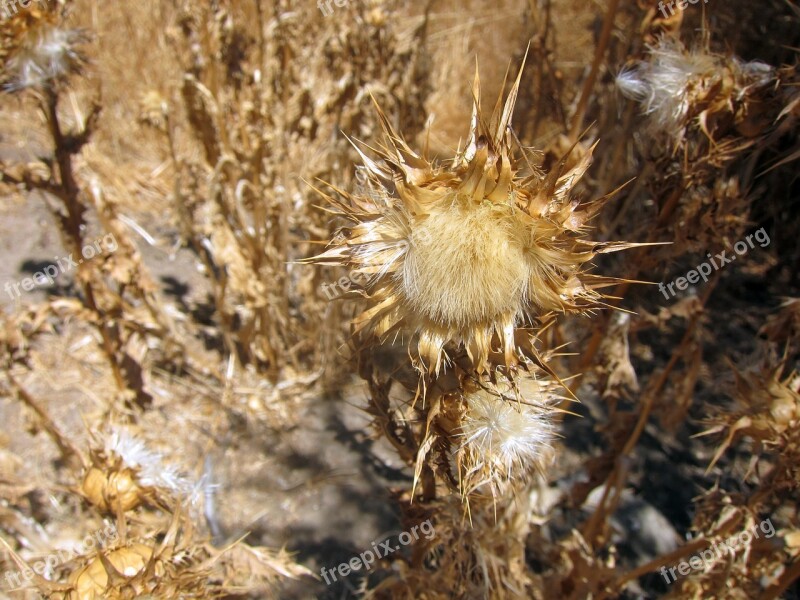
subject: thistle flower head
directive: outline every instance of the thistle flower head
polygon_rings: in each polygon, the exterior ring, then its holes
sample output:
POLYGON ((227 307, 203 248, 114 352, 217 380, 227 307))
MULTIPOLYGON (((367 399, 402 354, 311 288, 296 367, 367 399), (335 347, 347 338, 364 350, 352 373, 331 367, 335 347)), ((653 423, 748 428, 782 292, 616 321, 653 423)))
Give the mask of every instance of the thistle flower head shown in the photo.
POLYGON ((162 456, 146 447, 144 441, 135 437, 125 429, 119 429, 114 431, 105 439, 105 451, 106 455, 119 457, 124 467, 134 470, 137 474, 137 479, 143 486, 161 488, 171 492, 186 493, 192 489, 192 484, 181 474, 174 464, 165 464, 162 456))
POLYGON ((520 79, 516 80, 503 106, 499 102, 489 125, 480 111, 480 83, 476 74, 473 91, 474 106, 468 143, 449 163, 433 162, 413 151, 392 128, 384 114, 378 109, 386 140, 381 149, 373 150, 382 160, 375 161, 356 147, 364 163, 360 170, 367 194, 344 194, 344 199, 327 198, 353 225, 338 232, 327 251, 311 261, 348 267, 352 274, 369 282, 363 287, 371 306, 355 320, 355 328, 382 337, 397 334, 409 335, 426 370, 437 373, 446 359, 445 345, 462 343, 478 371, 486 369, 490 352, 500 351, 505 365, 516 363, 514 333, 515 326, 552 311, 581 311, 597 306, 601 297, 594 287, 608 281, 583 274, 581 268, 598 253, 621 249, 628 244, 599 244, 581 238, 586 221, 598 210, 604 199, 582 205, 569 195, 591 163, 591 149, 567 170, 565 156, 548 174, 531 167, 529 157, 517 142, 510 125, 520 79))
POLYGON ((78 48, 87 38, 81 30, 67 29, 43 21, 21 32, 13 47, 7 50, 8 56, 3 67, 1 80, 3 91, 14 92, 30 88, 38 88, 54 85, 62 81, 72 74, 79 72, 85 62, 85 58, 78 48))
POLYGON ((486 483, 495 496, 506 488, 513 481, 524 477, 541 467, 550 453, 550 443, 555 433, 550 418, 553 411, 552 404, 558 397, 555 393, 555 385, 548 380, 520 379, 518 390, 509 385, 502 387, 484 387, 464 396, 467 408, 460 427, 461 444, 458 450, 462 471, 463 490, 466 495, 486 483))
POLYGON ((105 438, 102 449, 93 452, 93 465, 86 472, 82 485, 82 491, 89 501, 102 510, 111 511, 118 509, 125 511, 135 508, 151 495, 169 497, 192 498, 195 487, 189 480, 182 475, 174 465, 166 464, 161 455, 148 449, 144 442, 123 429, 115 429, 105 438))
POLYGON ((654 45, 649 48, 647 60, 640 62, 632 68, 623 70, 617 77, 616 83, 623 95, 640 103, 645 114, 650 116, 654 128, 666 132, 678 141, 682 139, 691 119, 698 118, 707 130, 716 116, 722 113, 747 113, 738 108, 752 90, 765 87, 775 76, 774 70, 766 64, 757 61, 748 63, 714 55, 704 51, 689 51, 678 42, 670 38, 662 38, 654 45))

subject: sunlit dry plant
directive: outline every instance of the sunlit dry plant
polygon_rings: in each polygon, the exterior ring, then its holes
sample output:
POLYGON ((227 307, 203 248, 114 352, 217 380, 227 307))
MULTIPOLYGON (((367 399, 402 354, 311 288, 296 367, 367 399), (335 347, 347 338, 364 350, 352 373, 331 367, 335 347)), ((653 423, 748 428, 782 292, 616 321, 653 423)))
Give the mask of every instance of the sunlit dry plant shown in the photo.
MULTIPOLYGON (((167 526, 144 533, 139 522, 120 520, 119 536, 123 539, 113 541, 109 546, 82 554, 56 567, 56 571, 63 572, 66 580, 63 584, 33 573, 32 582, 37 590, 54 600, 120 600, 130 598, 176 599, 246 598, 257 592, 259 598, 278 598, 276 582, 283 578, 297 579, 311 574, 307 569, 295 563, 289 553, 238 542, 221 549, 215 548, 198 535, 191 520, 178 509, 167 526)), ((31 566, 11 549, 6 547, 19 569, 31 570, 31 566)))
MULTIPOLYGON (((365 16, 366 4, 351 7, 358 20, 350 27, 327 28, 321 13, 286 12, 276 4, 270 11, 260 3, 200 5, 188 0, 179 3, 180 35, 175 37, 184 70, 181 91, 188 129, 199 146, 199 154, 183 153, 180 114, 161 93, 151 93, 144 99, 142 112, 145 122, 156 127, 165 139, 174 168, 180 173, 173 203, 185 240, 201 261, 214 291, 215 314, 226 349, 236 360, 270 374, 271 378, 319 369, 326 349, 336 344, 311 344, 323 301, 315 291, 315 271, 296 268, 296 259, 308 253, 304 240, 328 234, 320 222, 325 216, 312 207, 313 192, 302 181, 321 177, 338 186, 352 180, 352 171, 340 167, 341 156, 354 153, 337 131, 357 127, 364 133, 375 129, 375 118, 364 98, 371 91, 382 98, 401 99, 409 122, 420 121, 427 85, 419 30, 403 39, 385 19, 378 5, 365 16), (384 49, 379 61, 370 51, 378 36, 384 49), (405 74, 379 90, 373 82, 390 80, 399 71, 405 74)), ((327 307, 330 319, 339 307, 327 307)))
MULTIPOLYGON (((81 32, 57 18, 64 0, 34 0, 0 25, 0 90, 32 98, 9 97, 0 142, 0 184, 35 193, 24 217, 4 206, 11 258, 25 258, 20 275, 43 258, 14 231, 18 217, 33 225, 40 201, 50 207, 67 252, 79 253, 93 234, 114 234, 116 250, 87 262, 53 288, 17 299, 23 311, 2 322, 0 342, 7 356, 0 378, 0 409, 8 426, 0 435, 0 529, 8 550, 31 562, 92 528, 99 516, 115 516, 120 539, 51 568, 31 583, 50 598, 285 598, 318 592, 278 584, 310 573, 284 553, 232 541, 249 530, 248 540, 280 539, 310 550, 305 559, 328 565, 347 542, 331 538, 355 503, 313 500, 313 488, 357 460, 365 481, 347 477, 348 499, 390 482, 404 531, 428 519, 437 531, 335 584, 374 599, 450 599, 671 597, 767 600, 795 592, 800 571, 800 529, 796 510, 800 472, 800 302, 792 268, 798 231, 795 172, 780 168, 799 157, 800 86, 786 53, 768 47, 797 48, 798 36, 779 35, 800 17, 795 0, 701 5, 667 14, 659 0, 562 5, 550 0, 503 0, 488 7, 480 3, 355 1, 328 16, 298 9, 292 1, 81 3, 76 20, 102 33, 87 52, 106 101, 83 110, 81 32), (624 248, 623 239, 673 243, 616 265, 615 274, 666 282, 739 239, 754 225, 769 228, 772 245, 665 302, 657 291, 630 294, 625 281, 603 296, 608 280, 588 274, 596 254, 624 248), (314 238, 333 242, 314 262, 349 270, 363 312, 355 320, 358 374, 369 383, 368 413, 380 439, 364 438, 351 414, 354 393, 337 354, 351 307, 325 301, 326 272, 296 266, 314 238), (501 60, 530 38, 533 73, 483 114, 477 77, 467 141, 451 152, 449 126, 470 119, 452 98, 477 47, 489 65, 501 60), (749 529, 769 515, 777 532, 663 587, 657 571, 749 529), (755 321, 778 296, 792 296, 761 330, 774 363, 737 371, 732 403, 718 397, 729 363, 754 342, 755 321), (557 373, 565 371, 583 400, 578 418, 562 419, 557 373), (333 237, 306 181, 326 181, 340 230, 333 237), (593 311, 611 298, 636 311, 588 323, 555 316, 593 311), (593 219, 609 190, 636 177, 618 212, 593 219), (618 79, 631 101, 622 109, 604 74, 607 64, 636 64, 618 79), (668 41, 707 17, 711 27, 697 46, 668 41), (131 97, 142 97, 141 118, 157 135, 149 146, 133 127, 131 97), (38 121, 50 135, 43 140, 19 135, 38 121), (206 473, 184 473, 175 450, 206 473), (430 144, 414 146, 428 114, 430 144), (731 24, 761 10, 764 18, 734 29, 731 24), (369 142, 354 151, 340 131, 369 142), (554 354, 565 345, 577 355, 572 363, 554 354), (333 513, 321 522, 304 501, 333 513), (144 261, 158 263, 159 280, 148 277, 144 261), (407 469, 385 456, 387 440, 407 469), (348 445, 347 453, 330 452, 332 438, 348 445), (277 507, 297 519, 268 519, 277 507), (40 120, 23 112, 38 101, 40 120), (148 242, 139 254, 131 231, 148 242), (745 63, 733 54, 771 61, 745 63)), ((375 505, 350 531, 360 539, 391 510, 375 505)), ((34 246, 44 252, 51 247, 43 226, 34 246)))
POLYGON ((190 519, 179 511, 174 514, 167 530, 158 532, 159 542, 128 535, 128 540, 113 548, 100 550, 84 560, 84 564, 71 571, 65 585, 39 581, 40 587, 51 592, 48 597, 58 600, 88 600, 136 598, 185 599, 193 598, 244 597, 251 591, 260 591, 260 597, 269 598, 276 597, 272 584, 280 577, 298 578, 309 573, 306 569, 295 564, 288 553, 240 543, 218 550, 206 543, 198 536, 190 519), (245 569, 251 575, 247 581, 240 574, 245 569))
POLYGON ((458 460, 462 465, 462 491, 466 496, 487 483, 493 497, 500 495, 513 485, 520 486, 536 468, 541 469, 552 456, 552 450, 549 445, 554 435, 553 426, 550 419, 553 410, 552 405, 557 399, 552 382, 531 377, 522 377, 517 380, 520 390, 511 385, 482 385, 473 391, 464 393, 466 412, 461 421, 459 436, 458 460))
POLYGON ((641 103, 643 112, 649 116, 654 130, 667 132, 677 145, 685 139, 687 129, 697 120, 698 125, 709 137, 717 139, 732 127, 742 136, 751 137, 763 132, 770 123, 765 114, 764 98, 776 84, 777 71, 772 67, 759 61, 745 62, 733 57, 718 56, 702 50, 691 51, 683 47, 681 43, 670 38, 662 38, 650 48, 647 60, 621 72, 617 78, 617 85, 624 95, 641 103))
POLYGON ((69 77, 80 72, 84 62, 81 45, 88 37, 84 30, 67 28, 60 9, 64 1, 50 3, 46 11, 28 6, 0 25, 3 41, 2 54, 5 58, 0 83, 6 91, 32 90, 38 98, 52 146, 52 155, 34 167, 19 165, 2 173, 2 181, 32 191, 46 192, 49 206, 58 224, 64 246, 76 254, 84 247, 89 231, 88 212, 94 207, 102 224, 115 232, 127 252, 120 252, 119 260, 104 258, 105 270, 94 269, 79 263, 75 279, 83 294, 83 304, 94 313, 94 320, 103 342, 101 346, 107 358, 119 390, 125 399, 143 405, 151 399, 142 386, 141 368, 132 357, 140 352, 134 349, 140 328, 127 319, 138 299, 154 319, 169 327, 169 320, 160 307, 136 249, 122 229, 117 209, 105 197, 103 185, 95 178, 88 182, 77 171, 76 160, 95 132, 101 109, 100 103, 94 102, 76 127, 65 127, 63 112, 59 109, 69 77), (108 314, 117 314, 117 319, 107 319, 108 314), (128 302, 131 296, 138 296, 134 302, 128 302))
POLYGON ((154 501, 168 502, 182 499, 192 492, 193 484, 173 465, 168 463, 157 453, 147 448, 143 440, 137 438, 125 429, 116 429, 105 437, 102 449, 92 453, 92 465, 85 473, 81 488, 82 493, 95 506, 101 510, 111 512, 126 511, 134 508, 143 502, 154 501))
POLYGON ((591 163, 593 147, 574 152, 576 144, 570 143, 545 166, 535 166, 532 153, 521 145, 510 125, 522 74, 521 69, 504 102, 501 96, 488 123, 481 110, 479 76, 474 79, 472 120, 467 143, 447 164, 413 152, 378 108, 385 140, 379 148, 358 149, 362 162, 358 191, 348 194, 331 185, 336 197, 327 196, 336 214, 351 222, 337 232, 327 250, 309 262, 347 267, 352 281, 367 280, 357 288, 370 304, 352 323, 363 344, 359 368, 371 385, 370 414, 407 463, 414 464, 414 485, 408 498, 436 514, 437 527, 455 534, 435 559, 442 576, 409 577, 395 587, 379 586, 375 592, 391 589, 390 597, 435 597, 455 592, 455 597, 523 597, 531 581, 519 566, 525 561, 522 541, 528 526, 522 499, 534 473, 542 471, 552 457, 553 418, 559 398, 545 352, 536 349, 538 334, 531 329, 544 329, 553 313, 585 312, 603 305, 603 296, 598 290, 612 280, 586 273, 587 265, 597 254, 631 247, 623 242, 595 242, 584 238, 588 222, 610 196, 583 203, 571 195, 591 163), (370 355, 377 345, 401 338, 416 369, 411 378, 390 356, 370 355), (394 382, 412 393, 417 376, 413 400, 391 395, 394 382))
POLYGON ((585 274, 584 267, 596 254, 623 249, 630 244, 593 242, 584 238, 585 225, 607 197, 583 204, 569 195, 591 163, 591 150, 567 171, 566 156, 546 174, 531 165, 527 151, 517 142, 510 125, 521 76, 521 70, 503 106, 499 101, 489 125, 480 110, 480 83, 476 74, 473 90, 474 108, 467 146, 449 163, 441 163, 414 152, 393 129, 385 115, 380 114, 386 141, 377 153, 382 160, 377 163, 359 150, 365 166, 360 168, 370 195, 344 194, 345 200, 328 198, 338 212, 353 224, 339 231, 328 250, 312 260, 316 263, 347 266, 352 273, 370 280, 365 289, 371 306, 354 321, 356 329, 371 332, 383 339, 399 334, 414 335, 421 369, 438 373, 448 357, 445 347, 449 342, 463 345, 477 370, 486 369, 490 352, 501 350, 506 367, 516 363, 514 327, 549 312, 585 311, 603 304, 601 294, 595 290, 609 280, 585 274))
POLYGON ((86 33, 80 30, 66 28, 59 24, 56 9, 59 3, 53 2, 48 11, 37 7, 29 7, 14 13, 8 19, 0 18, 0 58, 4 59, 0 72, 0 89, 11 92, 48 85, 55 86, 70 75, 79 72, 86 59, 79 47, 86 40, 86 33))

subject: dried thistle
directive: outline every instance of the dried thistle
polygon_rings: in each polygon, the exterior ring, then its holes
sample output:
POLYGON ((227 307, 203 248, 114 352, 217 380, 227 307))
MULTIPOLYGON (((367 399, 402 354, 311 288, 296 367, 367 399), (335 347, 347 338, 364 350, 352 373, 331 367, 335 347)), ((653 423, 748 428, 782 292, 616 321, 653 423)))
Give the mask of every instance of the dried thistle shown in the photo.
MULTIPOLYGON (((132 545, 114 550, 106 554, 99 554, 85 566, 71 573, 69 579, 69 583, 73 588, 66 596, 67 600, 93 600, 97 598, 109 597, 105 595, 113 592, 109 588, 109 580, 114 578, 125 582, 126 587, 130 587, 133 579, 141 578, 147 568, 152 568, 153 572, 151 576, 159 577, 163 575, 163 563, 152 561, 153 553, 151 548, 142 544, 132 544, 132 545)), ((133 588, 140 592, 139 586, 133 585, 133 588)))
POLYGON ((48 584, 40 582, 42 588, 51 587, 59 592, 49 595, 57 600, 89 600, 152 597, 169 599, 178 598, 214 598, 222 594, 220 588, 211 576, 211 569, 221 553, 217 551, 213 557, 202 541, 196 539, 194 526, 184 513, 178 510, 172 515, 168 530, 154 533, 163 535, 160 542, 147 541, 122 534, 123 541, 118 548, 99 550, 81 566, 70 572, 66 584, 48 584))
POLYGON ((79 72, 87 60, 79 48, 88 38, 83 30, 65 28, 59 25, 56 10, 41 10, 35 6, 13 14, 9 19, 0 19, 0 58, 4 59, 0 72, 0 88, 10 93, 30 88, 56 85, 70 76, 79 72))
POLYGON ((554 435, 551 417, 553 410, 551 405, 558 397, 554 392, 555 385, 547 380, 525 378, 517 381, 522 389, 518 389, 509 384, 502 386, 484 386, 464 395, 467 409, 460 426, 461 443, 458 449, 458 461, 462 466, 462 489, 465 496, 487 483, 493 498, 510 489, 510 485, 523 483, 532 471, 542 468, 552 455, 552 450, 549 445, 554 435))
POLYGON ((779 449, 786 458, 800 451, 797 427, 800 422, 800 377, 795 371, 783 376, 784 363, 763 368, 761 372, 755 373, 736 372, 736 410, 721 411, 709 420, 712 425, 704 434, 725 432, 727 435, 716 451, 709 467, 710 470, 734 442, 744 437, 749 437, 754 441, 758 450, 754 455, 759 456, 762 450, 772 450, 779 449))
POLYGON ((354 321, 356 328, 383 338, 403 333, 413 335, 422 370, 438 373, 447 357, 445 346, 451 342, 463 345, 478 371, 487 369, 490 352, 501 350, 506 367, 516 364, 515 326, 550 312, 581 312, 601 305, 602 295, 595 290, 609 280, 584 274, 583 268, 596 254, 630 247, 624 243, 599 243, 583 239, 585 225, 607 197, 583 205, 569 195, 591 163, 591 149, 568 171, 565 167, 569 153, 546 174, 531 166, 526 150, 519 145, 510 126, 521 75, 521 70, 503 106, 499 101, 489 126, 480 111, 480 82, 476 73, 473 89, 474 105, 468 144, 448 165, 432 161, 415 153, 395 132, 384 114, 378 109, 386 142, 377 152, 382 160, 379 164, 359 151, 365 165, 360 168, 370 195, 344 194, 345 201, 327 197, 339 213, 353 223, 337 233, 328 250, 310 261, 347 267, 356 279, 363 276, 370 307, 354 321))
POLYGON ((648 115, 655 130, 667 132, 677 145, 683 141, 689 128, 696 120, 702 130, 711 138, 718 139, 733 126, 741 136, 753 137, 761 133, 771 124, 765 114, 764 97, 776 83, 777 71, 770 66, 760 61, 745 62, 733 57, 718 56, 703 50, 690 51, 679 42, 670 38, 662 38, 649 48, 647 60, 639 62, 634 68, 624 70, 617 76, 617 85, 625 96, 640 103, 644 113, 648 115))
POLYGON ((86 471, 81 487, 81 492, 94 505, 104 511, 130 510, 149 500, 165 500, 185 497, 192 492, 193 486, 178 470, 174 465, 167 464, 159 454, 148 449, 143 441, 136 438, 125 430, 114 430, 105 439, 103 449, 92 453, 93 465, 86 471))

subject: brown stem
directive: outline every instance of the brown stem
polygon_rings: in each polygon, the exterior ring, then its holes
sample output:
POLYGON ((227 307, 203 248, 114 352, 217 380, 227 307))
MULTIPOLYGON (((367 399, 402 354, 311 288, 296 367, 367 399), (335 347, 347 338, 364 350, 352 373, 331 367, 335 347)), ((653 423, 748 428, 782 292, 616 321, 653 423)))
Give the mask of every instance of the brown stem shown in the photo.
POLYGON ((53 440, 58 447, 65 460, 76 459, 81 467, 85 466, 85 461, 82 455, 75 445, 73 444, 63 435, 44 409, 39 403, 17 380, 7 368, 7 375, 19 399, 26 405, 34 411, 44 429, 53 440))
POLYGON ((613 29, 615 19, 619 6, 619 0, 610 0, 608 9, 604 20, 603 27, 596 49, 595 56, 588 76, 584 83, 575 113, 573 117, 569 136, 572 141, 576 141, 579 134, 581 133, 583 120, 585 116, 592 90, 596 81, 601 63, 608 47, 613 29))
MULTIPOLYGON (((626 573, 617 579, 611 587, 613 590, 622 590, 625 584, 647 573, 653 572, 660 567, 674 564, 679 560, 694 552, 701 547, 707 544, 708 540, 704 538, 697 538, 679 547, 671 552, 655 558, 648 562, 626 573)), ((600 598, 604 598, 608 596, 600 596, 600 598)))
POLYGON ((67 213, 61 218, 65 230, 71 237, 76 248, 79 252, 82 243, 81 234, 81 228, 84 224, 84 217, 85 209, 78 200, 79 189, 73 175, 72 156, 72 150, 67 143, 67 138, 63 133, 58 115, 58 93, 51 88, 47 89, 45 103, 45 110, 48 124, 53 143, 61 191, 59 195, 64 202, 67 213))
MULTIPOLYGON (((74 176, 72 157, 88 142, 92 125, 99 113, 99 107, 95 105, 85 123, 82 131, 77 134, 65 134, 61 126, 58 114, 59 94, 54 88, 47 88, 44 105, 49 130, 53 141, 59 184, 58 197, 63 201, 66 213, 58 216, 68 246, 76 253, 80 253, 83 246, 83 229, 85 225, 85 207, 80 200, 81 191, 74 176)), ((102 347, 110 365, 118 389, 123 390, 127 387, 117 356, 120 345, 118 335, 111 336, 105 313, 98 307, 91 282, 83 281, 82 286, 87 305, 98 318, 98 329, 103 340, 102 347)))

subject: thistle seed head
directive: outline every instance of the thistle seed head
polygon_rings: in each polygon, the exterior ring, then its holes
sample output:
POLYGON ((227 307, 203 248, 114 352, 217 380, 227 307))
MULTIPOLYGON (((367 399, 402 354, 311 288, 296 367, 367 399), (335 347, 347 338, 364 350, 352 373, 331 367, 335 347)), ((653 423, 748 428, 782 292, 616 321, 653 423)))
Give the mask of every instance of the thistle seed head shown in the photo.
POLYGON ((661 38, 657 43, 649 48, 647 60, 639 62, 636 66, 622 71, 617 77, 616 83, 623 95, 640 103, 645 114, 649 116, 654 130, 667 132, 676 142, 681 142, 692 119, 698 118, 702 126, 708 130, 712 128, 714 121, 724 114, 732 114, 738 124, 748 116, 747 99, 753 92, 768 87, 775 79, 776 74, 773 68, 759 61, 743 62, 736 59, 717 56, 704 51, 689 51, 679 42, 669 38, 661 38))
POLYGON ((473 89, 474 107, 468 144, 448 163, 433 162, 413 151, 394 130, 385 115, 378 109, 386 141, 381 148, 371 150, 381 158, 377 162, 356 147, 364 163, 359 172, 370 194, 343 194, 344 198, 327 198, 352 225, 339 231, 326 252, 309 260, 316 263, 345 266, 358 278, 368 280, 363 289, 371 306, 354 321, 356 331, 384 337, 397 334, 408 335, 416 349, 420 369, 438 373, 447 358, 444 347, 449 343, 463 344, 477 371, 486 370, 490 353, 500 352, 507 367, 517 362, 514 334, 517 325, 551 312, 582 311, 599 306, 601 295, 594 288, 609 281, 584 274, 583 267, 598 253, 622 249, 630 244, 602 244, 583 239, 584 225, 606 199, 581 204, 569 195, 591 163, 591 148, 570 168, 566 169, 567 155, 547 174, 535 169, 510 127, 520 79, 514 83, 504 104, 497 107, 489 125, 480 111, 480 84, 477 73, 473 89))
POLYGON ((521 378, 514 383, 486 386, 465 394, 466 412, 462 419, 459 434, 461 442, 457 452, 462 474, 462 490, 465 496, 486 484, 494 497, 503 494, 513 483, 525 480, 531 473, 541 470, 552 456, 551 442, 555 435, 552 420, 554 404, 560 397, 556 393, 557 386, 547 379, 521 378))
POLYGON ((117 508, 126 511, 135 508, 151 496, 174 498, 191 497, 195 487, 193 483, 183 476, 174 465, 166 463, 161 455, 148 449, 143 441, 135 437, 125 429, 113 429, 105 439, 102 450, 93 451, 93 464, 87 471, 84 477, 81 489, 87 499, 101 510, 114 512, 117 508))
POLYGON ((17 46, 7 59, 2 75, 2 88, 9 93, 31 88, 39 88, 56 85, 82 69, 85 59, 79 48, 82 43, 86 41, 86 36, 81 30, 67 29, 48 24, 44 24, 31 29, 22 36, 17 46))

